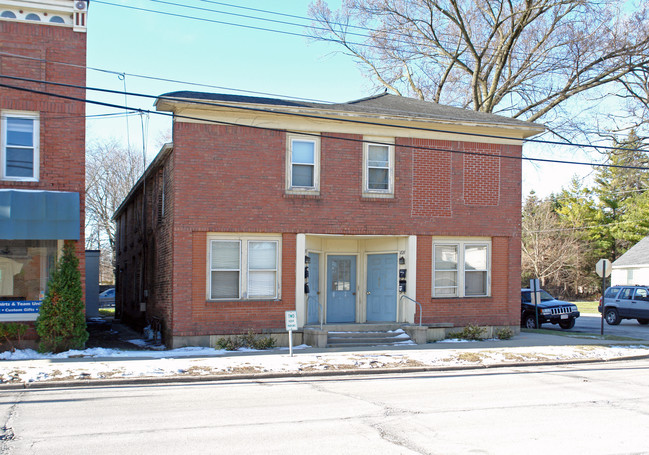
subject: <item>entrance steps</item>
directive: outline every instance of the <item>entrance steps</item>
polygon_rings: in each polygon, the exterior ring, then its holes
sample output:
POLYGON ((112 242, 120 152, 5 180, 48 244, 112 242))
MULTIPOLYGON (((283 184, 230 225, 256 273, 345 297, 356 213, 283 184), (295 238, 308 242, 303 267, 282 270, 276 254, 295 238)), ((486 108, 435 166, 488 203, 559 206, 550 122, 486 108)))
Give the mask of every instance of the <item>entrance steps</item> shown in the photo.
POLYGON ((357 347, 380 346, 391 346, 401 344, 409 344, 413 343, 411 339, 405 331, 397 324, 356 324, 352 326, 345 326, 327 325, 327 338, 326 347, 357 347))

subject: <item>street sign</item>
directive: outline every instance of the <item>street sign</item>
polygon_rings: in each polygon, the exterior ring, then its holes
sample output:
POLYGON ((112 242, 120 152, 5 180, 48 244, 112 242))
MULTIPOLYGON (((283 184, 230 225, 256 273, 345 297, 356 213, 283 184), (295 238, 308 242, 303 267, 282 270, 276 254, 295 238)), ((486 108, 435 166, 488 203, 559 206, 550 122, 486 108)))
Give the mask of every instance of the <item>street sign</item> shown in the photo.
POLYGON ((297 312, 295 311, 286 311, 285 314, 286 330, 289 331, 296 331, 298 327, 297 324, 297 312))
POLYGON ((286 330, 288 331, 289 345, 289 352, 291 357, 293 356, 293 352, 292 335, 293 330, 297 330, 297 311, 285 311, 285 318, 286 330))
POLYGON ((595 270, 599 277, 608 277, 611 275, 612 267, 611 261, 607 259, 601 259, 597 262, 595 270))

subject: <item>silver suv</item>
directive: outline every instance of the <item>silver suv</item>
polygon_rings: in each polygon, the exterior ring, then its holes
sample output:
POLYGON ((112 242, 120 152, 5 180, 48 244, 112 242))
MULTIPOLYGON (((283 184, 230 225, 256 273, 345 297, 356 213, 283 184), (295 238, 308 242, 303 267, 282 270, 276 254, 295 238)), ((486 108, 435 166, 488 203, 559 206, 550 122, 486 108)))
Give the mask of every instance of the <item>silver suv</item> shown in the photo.
POLYGON ((637 319, 638 323, 644 325, 649 324, 649 286, 617 286, 609 287, 605 292, 603 298, 600 299, 598 310, 601 314, 603 308, 605 321, 610 325, 616 325, 620 323, 622 319, 637 319))

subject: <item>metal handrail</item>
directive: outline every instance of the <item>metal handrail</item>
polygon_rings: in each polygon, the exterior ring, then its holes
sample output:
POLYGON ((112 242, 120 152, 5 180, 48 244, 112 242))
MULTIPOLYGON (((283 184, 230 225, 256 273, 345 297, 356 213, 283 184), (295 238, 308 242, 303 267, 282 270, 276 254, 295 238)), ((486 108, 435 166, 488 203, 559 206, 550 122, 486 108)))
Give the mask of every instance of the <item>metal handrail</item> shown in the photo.
MULTIPOLYGON (((319 318, 320 328, 322 331, 323 327, 323 321, 324 317, 323 312, 323 307, 319 300, 319 299, 315 301, 318 304, 319 308, 319 318)), ((314 299, 316 298, 312 296, 308 296, 307 299, 307 314, 308 312, 308 304, 310 299, 314 299)))
POLYGON ((422 319, 423 309, 422 304, 404 294, 400 296, 399 302, 401 302, 401 298, 405 298, 415 303, 419 306, 420 313, 419 322, 419 326, 423 325, 422 324, 422 319))

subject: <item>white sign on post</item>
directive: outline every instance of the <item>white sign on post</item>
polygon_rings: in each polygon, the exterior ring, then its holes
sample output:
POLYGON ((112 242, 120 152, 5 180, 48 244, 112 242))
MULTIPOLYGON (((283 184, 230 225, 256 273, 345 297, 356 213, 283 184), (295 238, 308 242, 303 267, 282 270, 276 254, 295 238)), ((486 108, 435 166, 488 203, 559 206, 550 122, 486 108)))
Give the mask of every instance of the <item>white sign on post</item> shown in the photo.
POLYGON ((611 275, 612 267, 611 261, 607 259, 601 259, 597 262, 596 267, 596 272, 600 277, 604 277, 604 273, 606 278, 611 275))
POLYGON ((285 311, 285 318, 286 330, 288 331, 289 343, 289 348, 290 356, 293 357, 292 348, 292 331, 297 329, 297 311, 285 311))

